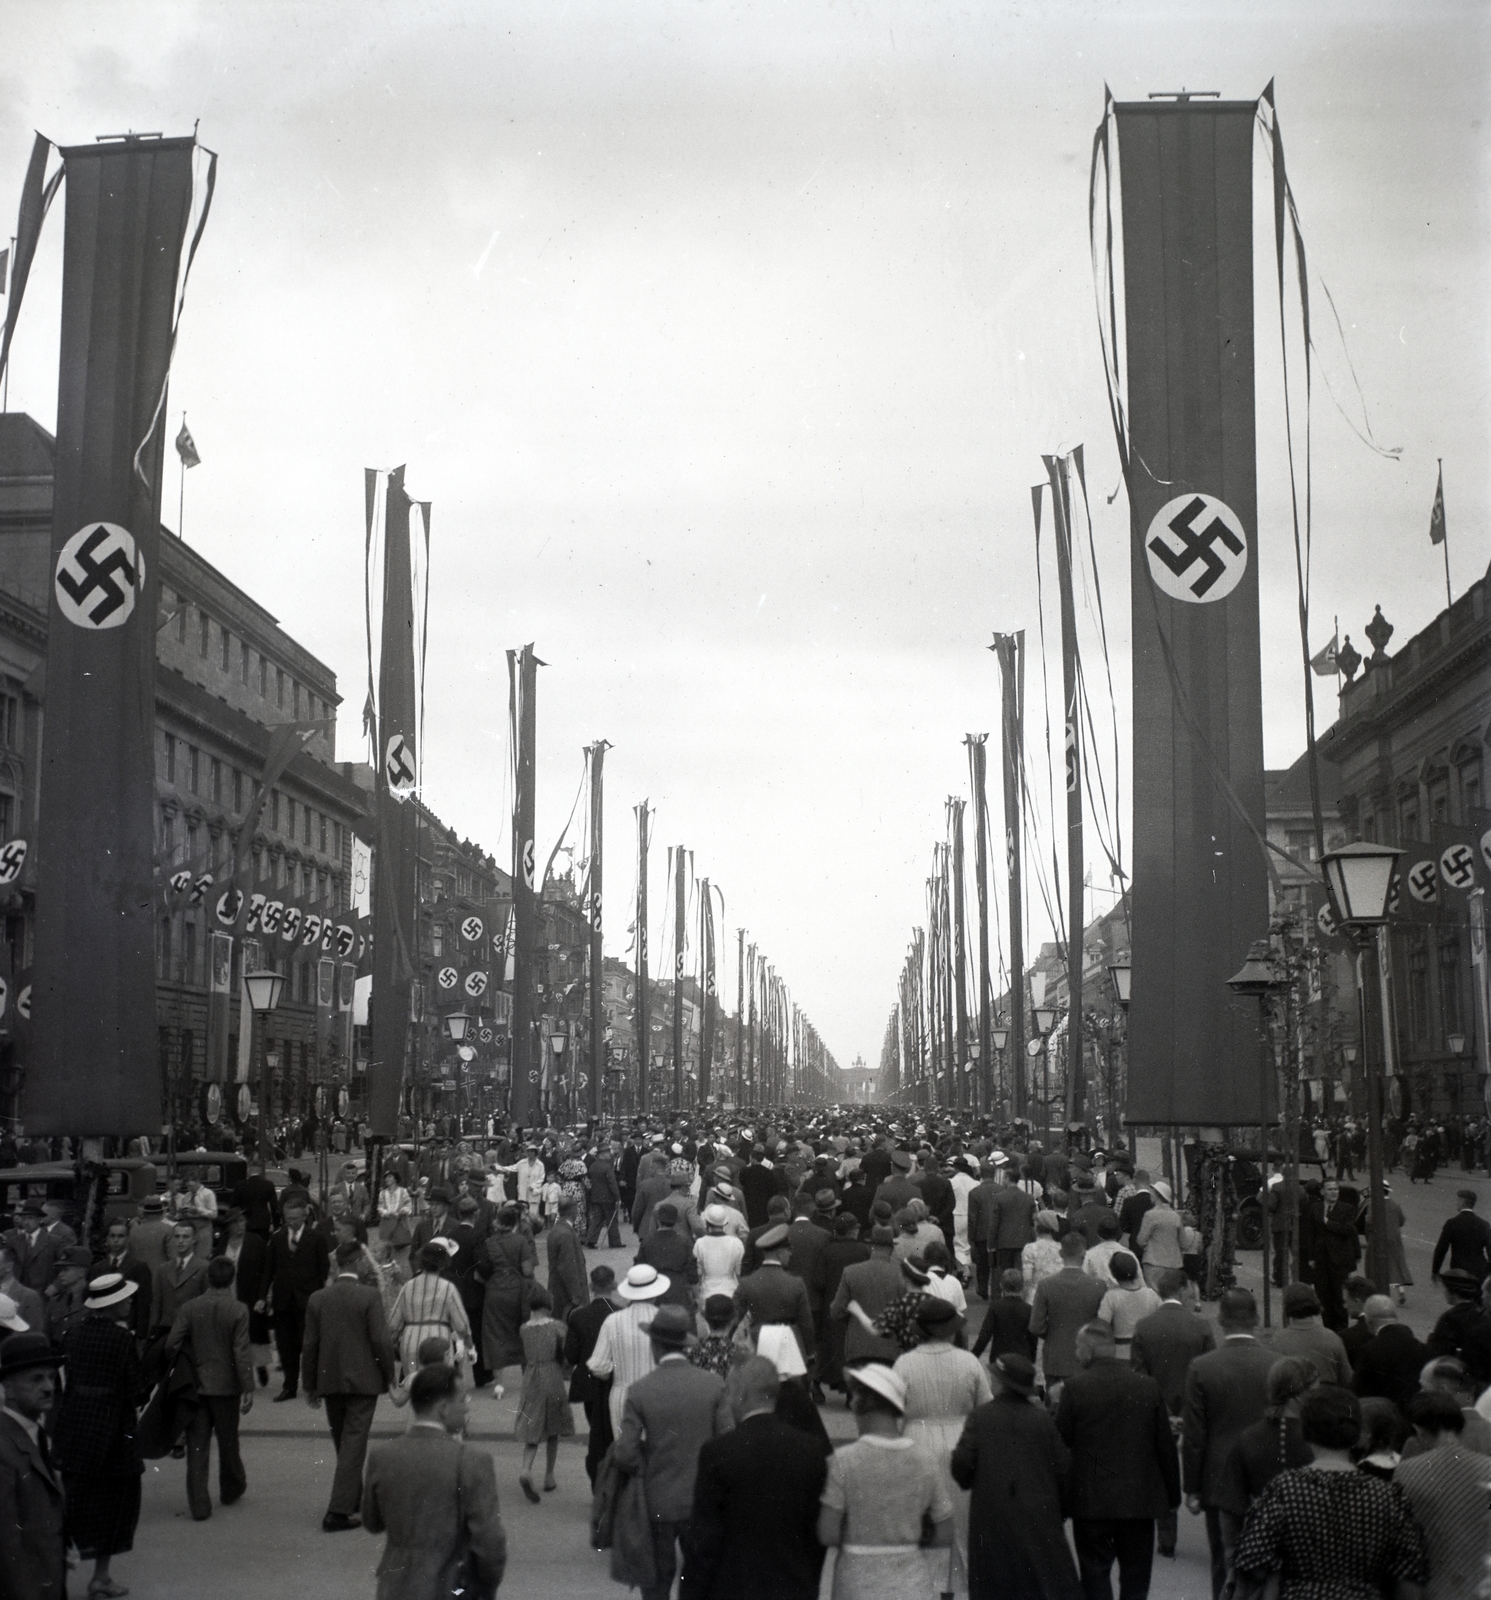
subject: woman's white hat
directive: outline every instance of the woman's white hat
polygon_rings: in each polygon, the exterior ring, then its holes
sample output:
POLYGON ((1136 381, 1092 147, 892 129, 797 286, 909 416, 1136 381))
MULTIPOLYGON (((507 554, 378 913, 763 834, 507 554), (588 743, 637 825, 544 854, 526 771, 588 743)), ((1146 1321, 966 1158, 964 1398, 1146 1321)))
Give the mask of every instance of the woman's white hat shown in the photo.
POLYGON ((89 1293, 84 1302, 85 1310, 100 1310, 119 1303, 134 1295, 140 1285, 118 1273, 106 1273, 89 1281, 88 1287, 89 1293))
POLYGON ((1155 1193, 1167 1204, 1173 1203, 1173 1191, 1170 1184, 1162 1179, 1152 1181, 1151 1186, 1155 1193))
POLYGON ((904 1413, 907 1401, 907 1393, 905 1381, 887 1365, 880 1363, 867 1363, 845 1369, 845 1377, 872 1390, 904 1413))
POLYGON ((703 1214, 703 1220, 707 1225, 721 1227, 725 1226, 729 1219, 727 1209, 721 1204, 715 1203, 707 1206, 703 1214))
POLYGON ((631 1301, 644 1301, 658 1298, 670 1288, 670 1279, 665 1275, 660 1274, 651 1265, 639 1264, 629 1270, 625 1279, 616 1291, 621 1297, 631 1301))

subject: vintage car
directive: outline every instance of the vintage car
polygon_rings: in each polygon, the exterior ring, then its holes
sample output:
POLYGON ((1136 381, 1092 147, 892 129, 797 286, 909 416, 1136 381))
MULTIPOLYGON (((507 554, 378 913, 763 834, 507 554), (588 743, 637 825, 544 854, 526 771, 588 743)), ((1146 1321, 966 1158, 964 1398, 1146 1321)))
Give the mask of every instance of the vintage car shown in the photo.
MULTIPOLYGON (((73 1164, 50 1162, 0 1170, 0 1212, 12 1219, 23 1204, 30 1200, 60 1199, 76 1213, 82 1204, 77 1168, 73 1164)), ((157 1192, 159 1170, 151 1160, 137 1157, 112 1158, 104 1162, 105 1176, 104 1216, 130 1218, 139 1214, 141 1201, 157 1192)))
MULTIPOLYGON (((220 1212, 230 1202, 233 1191, 247 1176, 248 1164, 246 1158, 234 1152, 197 1149, 176 1152, 175 1169, 180 1182, 195 1187, 205 1183, 216 1197, 220 1212)), ((163 1167, 160 1173, 161 1188, 165 1187, 166 1173, 163 1167)))

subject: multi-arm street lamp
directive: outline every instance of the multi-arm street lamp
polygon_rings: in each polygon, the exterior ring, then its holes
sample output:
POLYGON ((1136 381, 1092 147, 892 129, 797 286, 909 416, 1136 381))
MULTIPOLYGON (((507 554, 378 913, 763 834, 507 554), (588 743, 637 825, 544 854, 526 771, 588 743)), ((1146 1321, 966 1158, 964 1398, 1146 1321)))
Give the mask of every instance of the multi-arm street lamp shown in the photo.
POLYGON ((267 1015, 277 1008, 284 985, 284 976, 271 970, 246 973, 243 980, 253 1015, 260 1019, 260 1089, 258 1114, 257 1153, 260 1160, 268 1168, 268 1109, 270 1086, 267 1032, 267 1015))
POLYGON ((1365 950, 1374 940, 1378 957, 1383 1071, 1393 1076, 1396 1065, 1396 1044, 1391 1021, 1391 958, 1387 927, 1387 908, 1395 865, 1403 853, 1402 849, 1361 840, 1324 853, 1322 865, 1341 925, 1354 935, 1357 946, 1355 965, 1366 1085, 1370 1198, 1371 1266, 1380 1292, 1387 1292, 1386 1218, 1383 1189, 1383 1079, 1373 1068, 1366 1046, 1365 950))

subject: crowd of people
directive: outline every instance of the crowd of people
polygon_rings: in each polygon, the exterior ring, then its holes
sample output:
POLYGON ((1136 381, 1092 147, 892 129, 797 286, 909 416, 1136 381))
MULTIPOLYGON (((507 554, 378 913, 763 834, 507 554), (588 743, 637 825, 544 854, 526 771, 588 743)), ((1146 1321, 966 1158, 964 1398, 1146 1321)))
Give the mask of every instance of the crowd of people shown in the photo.
POLYGON ((91 1565, 89 1596, 127 1594, 111 1563, 133 1547, 145 1460, 183 1458, 189 1516, 212 1517, 211 1449, 217 1441, 217 1503, 229 1506, 248 1491, 238 1427, 259 1397, 323 1410, 335 1453, 321 1529, 384 1534, 379 1600, 495 1592, 507 1559, 492 1453, 465 1439, 474 1393, 514 1394, 519 1490, 536 1507, 560 1486, 560 1444, 584 1412, 593 1543, 645 1598, 816 1597, 830 1550, 835 1600, 1109 1596, 1115 1567, 1123 1600, 1148 1594, 1155 1559, 1175 1556, 1182 1508, 1204 1520, 1214 1594, 1466 1596, 1485 1592, 1491 1558, 1491 1231, 1465 1188, 1435 1247, 1430 1274, 1449 1304, 1424 1342, 1398 1316, 1406 1276, 1360 1272, 1361 1205, 1331 1176, 1302 1196, 1301 1275, 1283 1274, 1282 1326, 1262 1330, 1254 1295, 1233 1287, 1206 1316, 1198 1292, 1200 1237, 1185 1178, 1152 1177, 1125 1152, 1043 1148, 1023 1129, 860 1108, 675 1119, 375 1146, 335 1161, 321 1186, 293 1166, 282 1184, 258 1161, 229 1195, 175 1185, 80 1241, 61 1201, 27 1203, 0 1242, 0 1567, 18 1600, 62 1600, 67 1549, 91 1565), (372 1445, 373 1415, 385 1394, 410 1418, 400 1438, 372 1445), (834 1448, 823 1415, 842 1398, 857 1437, 834 1448), (621 1273, 594 1253, 624 1242, 631 1259, 621 1273))

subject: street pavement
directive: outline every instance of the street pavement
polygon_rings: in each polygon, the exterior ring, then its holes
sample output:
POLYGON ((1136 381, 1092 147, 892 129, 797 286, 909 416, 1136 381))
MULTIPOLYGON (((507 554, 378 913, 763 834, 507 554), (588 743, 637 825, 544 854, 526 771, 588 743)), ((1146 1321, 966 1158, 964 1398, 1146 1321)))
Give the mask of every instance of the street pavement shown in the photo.
MULTIPOLYGON (((168 1459, 147 1464, 136 1550, 115 1560, 114 1574, 143 1600, 197 1600, 208 1591, 218 1600, 256 1600, 307 1593, 329 1600, 370 1600, 381 1541, 359 1531, 328 1536, 319 1530, 332 1475, 332 1451, 323 1413, 302 1401, 272 1404, 263 1390, 243 1428, 243 1454, 250 1487, 244 1499, 200 1524, 191 1522, 185 1503, 184 1463, 168 1459)), ((521 1448, 512 1439, 517 1383, 501 1402, 484 1393, 473 1401, 471 1437, 493 1455, 509 1549, 509 1567, 502 1593, 530 1600, 586 1600, 623 1594, 609 1579, 607 1554, 590 1551, 583 1434, 564 1442, 558 1460, 559 1489, 531 1507, 517 1487, 521 1448)), ((1402 1317, 1423 1338, 1443 1308, 1443 1300, 1429 1283, 1429 1258, 1442 1221, 1455 1209, 1454 1190, 1469 1186, 1481 1194, 1481 1210, 1491 1209, 1491 1183, 1444 1169, 1431 1185, 1410 1185, 1401 1173, 1392 1174, 1392 1188, 1408 1216, 1404 1239, 1415 1284, 1402 1317)), ((1156 1600, 1209 1600, 1210 1588, 1203 1522, 1181 1511, 1179 1552, 1175 1561, 1156 1560, 1152 1594, 1156 1600)), ((373 1437, 391 1437, 407 1425, 408 1413, 383 1400, 378 1408, 373 1437)), ((852 1439, 855 1429, 837 1397, 822 1413, 835 1440, 852 1439)), ((634 1250, 588 1252, 591 1266, 605 1259, 621 1276, 634 1250)), ((1239 1281, 1259 1289, 1258 1253, 1241 1256, 1239 1281)), ((970 1320, 975 1326, 983 1307, 974 1301, 970 1320)))

